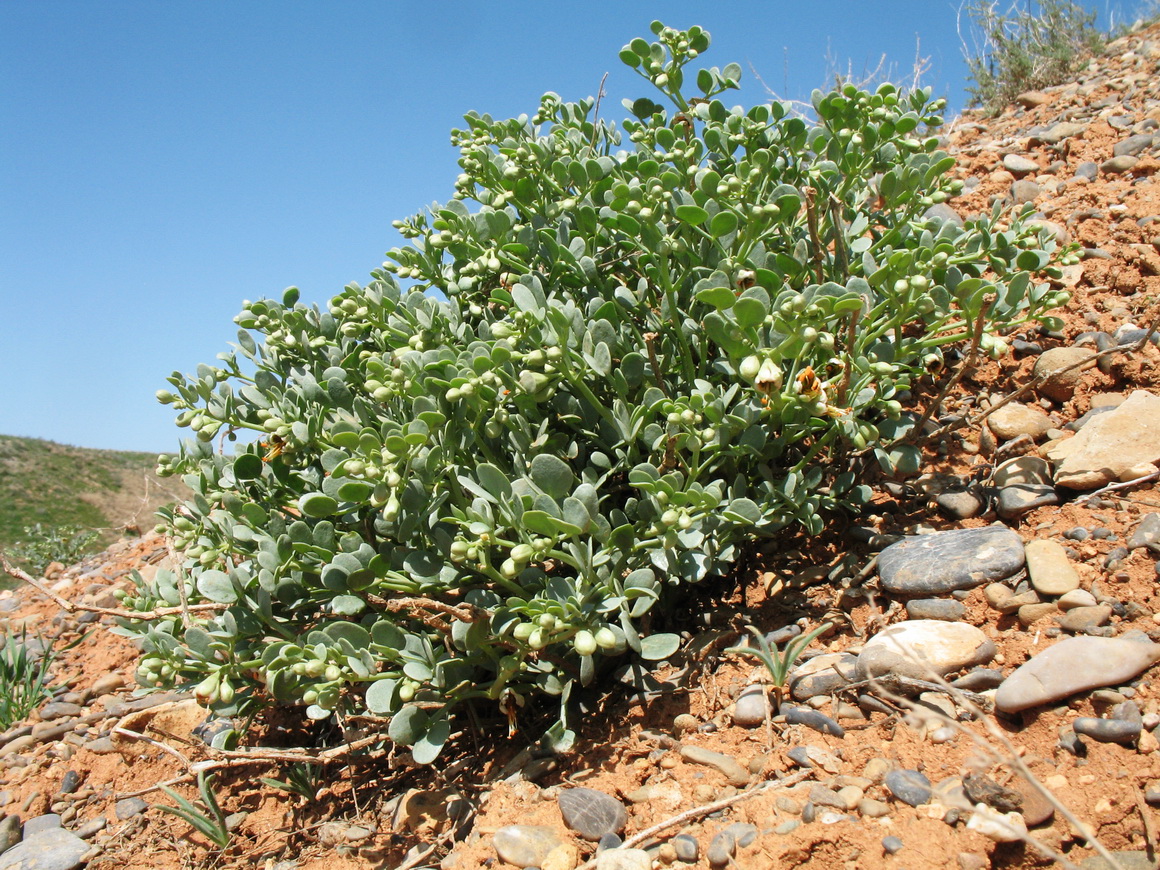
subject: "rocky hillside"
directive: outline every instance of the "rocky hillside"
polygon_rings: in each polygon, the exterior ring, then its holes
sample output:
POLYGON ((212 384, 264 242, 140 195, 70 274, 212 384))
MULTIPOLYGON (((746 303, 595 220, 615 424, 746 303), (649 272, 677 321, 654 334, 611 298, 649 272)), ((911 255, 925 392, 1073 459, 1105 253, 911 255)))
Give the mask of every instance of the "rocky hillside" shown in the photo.
POLYGON ((104 630, 133 568, 147 575, 172 559, 163 539, 123 543, 49 581, 60 602, 27 588, 0 600, 6 624, 79 645, 60 655, 54 672, 59 691, 31 720, 0 735, 1 868, 267 867, 276 870, 347 868, 521 868, 877 868, 1083 866, 1154 867, 1160 832, 1160 357, 1155 338, 1160 287, 1160 26, 1116 40, 1073 84, 1027 95, 998 119, 963 118, 946 135, 967 185, 952 208, 960 218, 1002 203, 1032 203, 1051 232, 1084 247, 1084 259, 1061 278, 1075 295, 1058 332, 1012 332, 1009 357, 970 370, 943 408, 942 423, 963 424, 930 441, 926 474, 883 483, 861 524, 787 542, 727 588, 708 589, 690 608, 682 650, 655 669, 625 668, 618 685, 580 697, 579 740, 570 753, 550 757, 530 743, 550 720, 536 709, 521 711, 514 736, 490 709, 462 722, 438 769, 415 767, 403 753, 373 747, 374 721, 350 722, 345 734, 308 728, 292 715, 238 724, 250 749, 231 753, 209 745, 220 729, 188 695, 134 696, 134 649, 104 630), (810 646, 790 681, 791 699, 769 717, 768 674, 753 659, 726 653, 753 624, 777 645, 824 621, 832 627, 810 646), (159 785, 199 802, 193 773, 210 770, 227 845, 221 847, 155 805, 178 805, 159 785), (343 741, 370 743, 368 751, 347 752, 343 741))

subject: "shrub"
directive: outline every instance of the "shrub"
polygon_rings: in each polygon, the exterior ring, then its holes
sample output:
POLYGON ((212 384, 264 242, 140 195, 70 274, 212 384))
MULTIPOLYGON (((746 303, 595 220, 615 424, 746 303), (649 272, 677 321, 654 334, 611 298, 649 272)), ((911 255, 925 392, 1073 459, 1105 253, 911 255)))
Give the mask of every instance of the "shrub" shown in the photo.
MULTIPOLYGON (((630 650, 653 661, 676 651, 679 636, 658 631, 675 588, 725 573, 746 546, 797 525, 817 534, 828 511, 856 507, 870 495, 858 474, 865 456, 892 470, 917 466, 917 450, 890 442, 908 429, 899 396, 942 365, 943 350, 982 331, 981 346, 997 357, 1005 348, 992 330, 1032 320, 1067 298, 1033 279, 1050 265, 1052 244, 1017 221, 1005 229, 996 215, 961 226, 923 215, 960 187, 945 175, 954 163, 923 130, 942 122, 928 90, 901 99, 891 86, 813 95, 819 122, 812 126, 777 104, 731 109, 716 97, 737 86, 737 64, 689 73, 700 94, 685 98, 686 66, 710 44, 704 30, 675 31, 655 23, 656 42, 635 39, 620 56, 658 89, 671 108, 639 98, 621 129, 596 117, 592 100, 569 104, 548 93, 533 117, 499 121, 472 113, 453 135, 463 170, 451 201, 397 224, 408 239, 366 288, 350 284, 322 310, 299 303, 297 291, 243 306, 237 348, 158 394, 198 436, 160 463, 197 493, 162 523, 185 557, 179 576, 162 570, 125 604, 143 610, 188 601, 221 603, 221 613, 184 624, 177 616, 123 623, 146 651, 137 676, 145 686, 196 685, 197 696, 225 714, 276 703, 303 704, 314 719, 353 712, 390 717, 389 737, 429 763, 449 736, 454 707, 472 698, 496 702, 513 719, 529 695, 560 695, 594 680, 602 661, 630 650), (239 445, 233 457, 212 451, 211 439, 255 432, 264 441, 239 445)), ((551 734, 568 739, 563 720, 551 734)))
POLYGON ((970 105, 979 106, 996 115, 1021 93, 1067 82, 1086 60, 1086 54, 1103 47, 1103 36, 1094 25, 1096 14, 1069 0, 1041 0, 1034 11, 1013 6, 1007 14, 1000 13, 996 0, 976 0, 965 7, 982 43, 967 58, 969 77, 975 84, 968 89, 970 105))
POLYGON ((0 640, 0 719, 0 730, 5 730, 22 721, 43 703, 53 697, 49 685, 49 673, 56 655, 51 644, 39 641, 40 652, 30 652, 27 634, 22 631, 18 636, 9 630, 0 640))
POLYGON ((90 553, 99 536, 98 532, 73 526, 47 526, 37 523, 23 529, 23 538, 8 548, 7 553, 33 574, 42 575, 50 563, 57 562, 67 566, 75 563, 90 553))

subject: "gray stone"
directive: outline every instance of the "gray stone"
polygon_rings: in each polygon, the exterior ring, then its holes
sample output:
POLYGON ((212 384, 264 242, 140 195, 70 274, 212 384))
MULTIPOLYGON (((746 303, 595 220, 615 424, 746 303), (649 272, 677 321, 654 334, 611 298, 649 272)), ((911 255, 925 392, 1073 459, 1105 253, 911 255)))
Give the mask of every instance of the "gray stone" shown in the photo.
POLYGON ((807 660, 792 671, 789 680, 790 691, 795 700, 804 701, 819 695, 828 695, 850 682, 856 679, 856 656, 845 652, 839 653, 825 653, 807 660))
POLYGON ((967 691, 979 692, 995 688, 1003 682, 1002 670, 983 668, 973 669, 963 676, 950 683, 953 687, 967 691))
POLYGON ((816 805, 828 807, 841 810, 847 810, 846 801, 834 790, 820 783, 812 783, 809 788, 808 795, 810 802, 816 805))
POLYGON ((740 695, 735 703, 731 716, 733 723, 738 726, 750 728, 759 726, 765 723, 767 712, 767 704, 764 686, 758 685, 753 685, 746 688, 740 695))
POLYGON ((1134 168, 1139 161, 1137 157, 1129 155, 1119 155, 1103 161, 1100 165, 1100 170, 1105 174, 1119 174, 1127 172, 1134 168))
POLYGON ((880 552, 878 566, 883 588, 889 593, 906 597, 927 597, 944 594, 960 589, 969 589, 990 581, 1006 578, 1020 570, 1024 564, 1023 543, 1015 532, 999 525, 977 529, 953 530, 905 538, 880 552))
POLYGON ((1093 855, 1080 862, 1079 867, 1083 870, 1154 870, 1155 865, 1145 851, 1112 851, 1111 853, 1116 862, 1114 866, 1100 855, 1093 855))
POLYGON ((1119 407, 1094 419, 1072 438, 1052 443, 1045 452, 1055 466, 1055 480, 1058 485, 1072 489, 1091 489, 1116 481, 1133 479, 1155 471, 1160 458, 1160 398, 1142 390, 1136 390, 1119 407))
POLYGON ((781 712, 787 724, 801 724, 816 731, 840 738, 844 737, 845 731, 839 724, 829 717, 815 710, 807 708, 792 706, 787 706, 782 708, 781 712))
POLYGON ((1049 144, 1057 144, 1065 139, 1081 135, 1087 130, 1087 125, 1071 122, 1058 122, 1046 129, 1035 132, 1031 137, 1031 141, 1049 144))
POLYGON ((1056 597, 1060 596, 1079 588, 1080 580, 1078 573, 1072 565, 1064 548, 1053 539, 1036 539, 1025 544, 1026 565, 1033 586, 1039 594, 1056 597))
POLYGON ((1106 719, 1094 717, 1079 717, 1072 724, 1075 733, 1088 737, 1099 742, 1129 744, 1134 743, 1138 738, 1142 729, 1141 723, 1116 719, 1106 719))
POLYGON ((16 845, 0 856, 0 870, 73 870, 83 863, 82 859, 89 849, 89 844, 74 834, 59 827, 55 827, 41 832, 16 845))
POLYGON ((680 834, 672 838, 669 842, 674 846, 678 859, 687 863, 692 863, 697 861, 699 856, 699 843, 695 838, 687 834, 680 834))
POLYGON ((1095 606, 1082 606, 1069 609, 1062 616, 1056 617, 1056 621, 1064 630, 1075 633, 1082 633, 1106 625, 1111 620, 1112 608, 1107 605, 1097 605, 1095 606))
MULTIPOLYGON (((1149 336, 1149 330, 1145 329, 1134 324, 1129 323, 1123 325, 1116 329, 1113 335, 1114 342, 1117 344, 1138 344, 1147 336, 1149 336)), ((1151 333, 1149 340, 1154 344, 1160 344, 1160 331, 1151 333)))
POLYGON ((550 851, 566 842, 554 828, 548 826, 528 825, 508 825, 498 829, 493 836, 493 844, 500 858, 505 861, 518 867, 539 867, 550 851))
POLYGON ((778 824, 774 829, 774 833, 782 836, 787 835, 797 829, 802 823, 794 818, 778 824))
POLYGON ((957 621, 962 619, 966 611, 966 607, 962 602, 952 599, 934 598, 930 599, 917 599, 907 602, 906 607, 908 617, 913 620, 922 619, 928 620, 957 621))
POLYGON ((925 775, 917 771, 905 769, 891 770, 884 779, 884 785, 891 795, 905 803, 916 807, 926 803, 930 800, 932 793, 931 783, 925 775))
POLYGON ((1091 161, 1085 161, 1077 166, 1076 171, 1076 176, 1087 179, 1089 181, 1093 181, 1097 178, 1098 172, 1098 168, 1097 164, 1091 161))
POLYGON ((1144 515, 1128 540, 1127 545, 1129 549, 1137 549, 1146 547, 1155 552, 1160 552, 1160 513, 1153 512, 1144 515))
POLYGON ((929 679, 932 672, 939 676, 990 661, 997 651, 994 643, 977 628, 966 623, 953 623, 934 620, 909 620, 891 626, 868 640, 857 658, 859 678, 866 679, 890 673, 921 679, 929 679))
POLYGON ((943 223, 950 223, 960 227, 964 226, 963 219, 954 208, 944 203, 936 203, 928 208, 923 214, 923 219, 928 220, 933 219, 943 223))
POLYGON ((25 822, 23 828, 23 835, 24 839, 28 839, 46 831, 60 828, 62 824, 61 815, 54 813, 49 813, 34 817, 25 822))
POLYGON ((895 836, 888 836, 882 839, 882 845, 885 852, 892 855, 901 850, 904 846, 903 841, 895 836))
POLYGON ((1017 176, 1039 171, 1039 167, 1036 162, 1028 158, 1018 154, 1008 154, 1003 157, 1002 163, 1005 169, 1017 176))
POLYGON ((982 514, 986 506, 986 501, 982 494, 975 488, 967 488, 943 491, 936 496, 936 502, 940 510, 953 518, 960 519, 968 519, 982 514))
POLYGON ((139 797, 133 797, 131 798, 126 798, 116 802, 114 809, 115 814, 118 819, 124 821, 139 815, 148 809, 148 803, 139 797))
POLYGON ((623 843, 622 839, 618 834, 609 832, 601 836, 597 844, 596 850, 598 854, 611 849, 617 849, 621 847, 623 843))
POLYGON ((711 767, 724 774, 731 784, 737 787, 741 787, 749 784, 750 778, 749 772, 730 756, 694 745, 683 745, 680 750, 681 757, 687 762, 711 767))
POLYGON ((60 795, 66 795, 75 792, 80 783, 80 775, 74 770, 67 770, 63 776, 59 790, 60 795))
POLYGON ((1117 157, 1125 155, 1136 156, 1152 146, 1153 142, 1153 138, 1151 134, 1137 134, 1129 137, 1117 143, 1113 146, 1113 155, 1117 157))
POLYGON ((80 837, 86 840, 90 839, 98 833, 106 828, 107 824, 107 820, 105 816, 97 816, 83 824, 74 832, 80 837))
POLYGON ((0 822, 0 854, 5 852, 21 841, 21 820, 19 816, 13 815, 6 815, 0 822))
POLYGON ((41 719, 47 721, 62 718, 70 718, 82 715, 83 709, 80 705, 73 703, 68 703, 61 701, 54 701, 46 704, 40 709, 40 715, 41 719))
POLYGON ((620 801, 600 791, 582 787, 563 789, 556 798, 565 824, 584 839, 596 842, 606 833, 621 833, 627 821, 627 813, 620 801))
POLYGON ((1091 607, 1097 605, 1097 600, 1088 590, 1076 589, 1060 597, 1056 602, 1059 609, 1065 612, 1072 609, 1083 607, 1091 607))
POLYGON ((1127 682, 1160 660, 1160 645, 1121 638, 1073 637, 1063 640, 1040 652, 1010 675, 997 690, 995 704, 998 710, 1009 713, 1032 708, 1088 690, 1127 682))
POLYGON ((997 505, 997 514, 1004 519, 1015 520, 1042 506, 1060 504, 1060 498, 1053 486, 1040 484, 1019 484, 1004 487, 1000 490, 997 505))
POLYGON ((1089 349, 1078 347, 1056 347, 1048 350, 1038 357, 1032 370, 1033 377, 1045 379, 1039 388, 1040 394, 1060 403, 1070 400, 1082 376, 1082 372, 1095 364, 1095 353, 1089 349))

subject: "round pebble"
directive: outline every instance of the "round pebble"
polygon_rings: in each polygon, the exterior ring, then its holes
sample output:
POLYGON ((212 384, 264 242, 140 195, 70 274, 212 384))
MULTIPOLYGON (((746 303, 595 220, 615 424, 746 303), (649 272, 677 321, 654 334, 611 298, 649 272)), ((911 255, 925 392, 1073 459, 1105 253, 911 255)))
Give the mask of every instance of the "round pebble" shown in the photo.
POLYGON ((926 803, 930 800, 932 792, 930 780, 923 774, 915 770, 899 769, 888 772, 883 783, 892 796, 903 802, 916 807, 926 803))

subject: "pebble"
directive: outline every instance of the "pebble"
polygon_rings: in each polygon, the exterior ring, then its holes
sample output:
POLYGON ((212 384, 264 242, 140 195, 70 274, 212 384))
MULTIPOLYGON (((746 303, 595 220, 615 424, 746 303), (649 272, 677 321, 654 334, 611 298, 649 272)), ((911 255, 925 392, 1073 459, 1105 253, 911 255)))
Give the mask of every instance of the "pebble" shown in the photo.
POLYGON ((825 653, 809 659, 791 671, 789 679, 790 693, 795 700, 804 701, 819 695, 828 695, 850 682, 856 680, 856 671, 857 657, 847 652, 825 653))
POLYGON ((922 619, 926 620, 957 621, 962 619, 966 612, 966 606, 961 602, 953 599, 934 598, 930 599, 917 599, 907 602, 906 607, 908 617, 913 620, 922 619))
POLYGON ((1098 165, 1090 161, 1086 161, 1079 164, 1076 169, 1076 177, 1086 178, 1089 181, 1095 181, 1098 174, 1098 165))
POLYGON ((1056 603, 1060 610, 1065 611, 1079 607, 1084 607, 1095 606, 1097 602, 1096 598, 1089 591, 1082 589, 1076 589, 1065 594, 1058 599, 1056 603))
POLYGON ((1138 721, 1128 721, 1117 719, 1106 719, 1094 717, 1079 717, 1071 724, 1076 734, 1089 737, 1097 742, 1128 744, 1134 743, 1138 738, 1142 729, 1142 724, 1138 721))
POLYGON ((888 836, 882 839, 882 846, 885 852, 892 855, 901 850, 904 846, 903 841, 895 836, 888 836))
POLYGON ((1101 855, 1093 855, 1080 862, 1079 867, 1083 870, 1153 870, 1155 864, 1149 857, 1147 852, 1141 851, 1110 851, 1116 863, 1113 868, 1101 855))
POLYGON ((620 801, 600 791, 582 787, 575 787, 560 791, 557 800, 565 824, 582 838, 593 842, 598 841, 605 833, 620 833, 627 822, 627 813, 620 801))
POLYGON ((813 746, 796 746, 787 751, 786 756, 798 766, 804 768, 819 767, 832 774, 837 774, 842 768, 842 761, 832 753, 824 749, 813 746))
POLYGON ((1037 539, 1028 542, 1025 546, 1026 563, 1031 582, 1036 591, 1042 595, 1057 597, 1079 588, 1080 580, 1078 573, 1071 563, 1065 550, 1060 544, 1051 539, 1037 539))
POLYGON ((750 775, 746 769, 730 756, 693 745, 683 745, 680 750, 681 757, 687 762, 711 767, 724 774, 731 784, 738 787, 749 785, 750 775))
POLYGON ((952 517, 958 519, 970 519, 983 513, 986 507, 986 499, 975 487, 966 489, 948 490, 939 493, 936 497, 936 502, 940 510, 952 517))
POLYGON ((83 863, 83 858, 90 848, 89 844, 75 834, 59 827, 53 827, 26 838, 0 856, 0 870, 73 870, 83 863))
POLYGON ((1039 388, 1040 394, 1058 402, 1065 402, 1071 399, 1084 371, 1090 365, 1082 365, 1072 369, 1071 366, 1087 361, 1094 365, 1095 353, 1085 348, 1073 347, 1058 347, 1047 350, 1037 358, 1032 370, 1033 377, 1045 379, 1039 388))
POLYGON ((781 708, 787 724, 801 724, 821 733, 827 734, 840 738, 845 737, 845 730, 831 718, 817 711, 806 708, 791 706, 781 708))
POLYGON ((1121 638, 1073 637, 1058 642, 1035 655, 1008 677, 998 689, 994 701, 997 709, 1003 712, 1015 712, 1055 701, 1090 689, 1126 683, 1160 660, 1160 645, 1121 638))
POLYGON ((782 836, 790 834, 800 826, 801 822, 795 819, 790 819, 781 823, 774 828, 774 833, 782 836))
POLYGON ((619 848, 623 844, 623 840, 618 834, 609 832, 601 836, 597 844, 596 850, 598 854, 605 851, 619 848))
POLYGON ((1020 179, 1013 182, 1011 186, 1011 196, 1015 205, 1019 205, 1032 202, 1042 194, 1042 187, 1034 181, 1027 179, 1020 179))
POLYGON ((98 833, 106 828, 107 824, 107 820, 105 816, 96 816, 76 829, 76 834, 83 839, 89 840, 98 833))
POLYGON ((47 721, 62 718, 70 718, 80 716, 83 712, 83 708, 78 704, 59 701, 54 701, 46 704, 40 708, 40 716, 42 720, 47 721))
POLYGON ((13 815, 6 815, 0 822, 0 854, 7 851, 21 841, 21 820, 19 816, 13 815))
POLYGON ((858 657, 858 674, 863 679, 890 673, 922 679, 928 678, 932 671, 940 676, 968 667, 989 662, 996 654, 996 646, 983 632, 971 625, 961 622, 952 623, 935 620, 909 620, 895 624, 873 636, 864 646, 858 657))
POLYGON ((116 802, 114 809, 115 814, 118 820, 127 820, 143 813, 147 810, 149 806, 147 802, 141 798, 137 797, 126 798, 116 802))
POLYGON ((1056 618, 1057 622, 1064 630, 1075 633, 1083 633, 1107 624, 1110 620, 1112 613, 1112 608, 1107 605, 1095 605, 1070 608, 1061 616, 1056 618))
POLYGON ((759 726, 765 723, 768 709, 764 687, 760 685, 751 685, 744 690, 735 702, 731 716, 733 723, 738 726, 750 728, 759 726))
POLYGON ((1039 167, 1036 162, 1021 155, 1012 153, 1004 156, 1002 161, 1004 168, 1017 176, 1039 171, 1039 167))
POLYGON ((687 863, 692 863, 697 861, 699 857, 699 843, 695 838, 687 834, 681 834, 672 838, 670 841, 676 851, 678 859, 687 863))
POLYGON ((1054 424, 1044 411, 1036 406, 1017 403, 1011 403, 993 412, 987 419, 987 424, 999 439, 1008 440, 1026 434, 1037 440, 1041 439, 1054 424))
POLYGON ((1016 533, 1002 526, 990 526, 985 528, 946 531, 907 537, 883 550, 879 555, 878 569, 883 588, 889 593, 906 597, 928 597, 976 587, 986 582, 1007 578, 1024 566, 1023 543, 1016 533))
POLYGON ((1132 533, 1127 543, 1128 548, 1133 550, 1145 547, 1155 552, 1160 552, 1160 513, 1151 512, 1142 516, 1139 523, 1132 533))
POLYGON ((894 797, 911 806, 919 806, 926 803, 930 800, 932 793, 931 783, 925 775, 917 771, 904 769, 896 769, 886 774, 884 781, 885 787, 894 797))
POLYGON ((528 825, 508 825, 498 829, 493 836, 493 844, 499 857, 503 860, 518 867, 539 867, 550 852, 565 842, 556 830, 550 826, 528 825))
POLYGON ((1002 670, 978 667, 973 669, 963 676, 951 682, 953 687, 968 691, 979 692, 998 687, 1003 680, 1002 670))
POLYGON ((879 818, 884 817, 889 814, 890 808, 887 803, 875 799, 865 798, 857 804, 857 809, 860 814, 869 818, 879 818))
POLYGON ((622 849, 618 848, 606 851, 599 854, 596 859, 596 870, 652 870, 652 859, 647 851, 640 849, 622 849))
POLYGON ((74 770, 67 770, 62 778, 59 793, 63 795, 71 794, 76 791, 80 783, 80 775, 74 770))
POLYGON ((996 509, 999 516, 1007 520, 1016 520, 1033 510, 1043 506, 1060 504, 1060 498, 1053 485, 1045 484, 1019 484, 1003 487, 999 492, 996 509))

